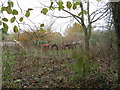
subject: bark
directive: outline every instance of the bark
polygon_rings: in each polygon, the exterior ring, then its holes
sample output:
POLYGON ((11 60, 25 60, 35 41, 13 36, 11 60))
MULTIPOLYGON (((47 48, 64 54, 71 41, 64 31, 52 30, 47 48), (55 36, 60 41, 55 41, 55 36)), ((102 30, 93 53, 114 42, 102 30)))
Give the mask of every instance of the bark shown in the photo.
MULTIPOLYGON (((81 23, 84 29, 85 41, 85 47, 86 53, 89 59, 90 59, 90 54, 89 41, 90 37, 89 39, 89 33, 88 33, 90 28, 89 27, 87 28, 84 22, 84 12, 83 5, 84 4, 80 3, 81 11, 82 12, 81 23)), ((89 10, 88 12, 88 24, 90 19, 89 14, 89 10)), ((88 11, 89 9, 89 1, 88 3, 88 11)))
POLYGON ((90 40, 88 34, 89 33, 84 33, 88 35, 85 35, 85 46, 87 55, 90 59, 90 46, 89 42, 90 40))
POLYGON ((90 52, 89 39, 89 35, 87 31, 87 30, 86 28, 84 34, 85 32, 85 43, 86 53, 89 59, 90 59, 90 52))
POLYGON ((114 25, 117 37, 117 43, 118 55, 118 59, 117 57, 118 61, 118 83, 120 83, 120 1, 118 2, 111 2, 112 14, 113 12, 114 25))

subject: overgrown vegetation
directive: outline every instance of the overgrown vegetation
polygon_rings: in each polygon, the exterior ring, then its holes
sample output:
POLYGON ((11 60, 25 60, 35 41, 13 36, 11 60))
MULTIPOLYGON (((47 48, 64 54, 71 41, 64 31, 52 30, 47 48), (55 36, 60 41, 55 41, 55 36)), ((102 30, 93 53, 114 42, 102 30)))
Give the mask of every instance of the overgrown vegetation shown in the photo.
POLYGON ((91 63, 85 53, 85 51, 81 50, 82 53, 81 54, 77 51, 73 51, 72 54, 72 59, 74 60, 74 64, 70 65, 70 67, 73 72, 73 77, 72 75, 71 80, 78 80, 79 82, 80 79, 83 80, 81 79, 85 80, 86 79, 87 81, 88 77, 90 80, 90 76, 91 75, 94 73, 92 71, 96 71, 98 67, 97 63, 93 62, 91 63), (89 73, 91 73, 92 72, 92 74, 89 73))
POLYGON ((20 7, 18 1, 17 4, 21 11, 21 15, 19 17, 19 11, 14 8, 14 2, 10 0, 6 4, 1 1, 1 11, 0 13, 2 16, 0 23, 2 26, 1 30, 3 34, 2 39, 5 43, 0 42, 1 47, 3 47, 3 53, 2 57, 3 67, 3 86, 2 84, 3 89, 8 88, 51 88, 55 87, 80 88, 119 88, 120 86, 117 82, 117 80, 120 81, 120 70, 118 66, 116 66, 120 64, 120 61, 117 62, 118 56, 116 55, 118 50, 118 55, 120 54, 119 52, 120 46, 116 41, 119 37, 119 20, 117 19, 119 16, 119 12, 118 8, 119 4, 111 3, 113 12, 113 18, 116 24, 114 24, 116 32, 118 32, 116 37, 114 30, 109 30, 110 29, 109 25, 107 30, 99 31, 93 31, 92 24, 97 21, 107 16, 112 17, 107 13, 111 13, 107 3, 105 6, 104 4, 102 9, 99 5, 95 12, 90 12, 90 3, 87 1, 85 5, 83 2, 79 2, 73 1, 75 2, 66 1, 68 2, 52 0, 50 7, 45 7, 41 9, 41 14, 46 15, 50 10, 52 11, 56 10, 65 12, 71 16, 64 17, 58 16, 60 18, 64 18, 71 17, 79 23, 74 23, 72 27, 69 27, 64 36, 57 32, 53 32, 51 29, 52 23, 49 28, 45 30, 44 23, 41 23, 38 28, 29 18, 31 13, 32 8, 28 8, 27 10, 23 10, 20 7), (30 25, 27 24, 30 27, 31 31, 25 31, 20 34, 19 28, 20 29, 22 23, 25 27, 26 23, 22 21, 26 19, 36 26, 36 30, 32 29, 30 25), (7 22, 15 24, 16 21, 17 25, 13 25, 13 31, 18 34, 8 34, 9 27, 7 22), (9 15, 13 15, 10 20, 6 17, 5 12, 9 15), (57 46, 51 49, 52 45, 57 46), (117 10, 115 13, 115 8, 117 5, 117 10), (77 13, 72 12, 72 10, 77 12, 77 13), (76 11, 80 10, 79 12, 76 11), (63 4, 66 3, 66 5, 63 4), (16 41, 19 40, 19 42, 16 41))
MULTIPOLYGON (((15 88, 50 88, 55 87, 82 88, 113 88, 118 87, 120 86, 116 83, 117 79, 117 70, 115 57, 113 52, 109 53, 111 49, 107 49, 105 50, 104 51, 105 47, 111 48, 108 43, 106 38, 100 39, 99 39, 99 43, 96 45, 98 46, 91 47, 91 54, 93 58, 92 57, 90 61, 85 53, 86 53, 85 49, 80 47, 76 49, 52 50, 43 50, 39 48, 41 47, 32 46, 28 48, 30 49, 17 49, 4 47, 3 58, 3 65, 4 63, 3 72, 3 88, 10 88, 8 87, 15 88), (103 52, 98 55, 92 52, 99 52, 100 49, 103 52), (103 40, 105 40, 103 44, 105 45, 106 43, 106 46, 104 46, 100 45, 101 46, 100 48, 98 44, 102 44, 103 40), (103 57, 102 53, 106 53, 107 56, 103 57), (108 53, 109 55, 111 57, 108 57, 108 53)), ((96 34, 96 39, 91 40, 91 43, 97 43, 97 39, 102 37, 100 36, 105 34, 101 33, 103 34, 96 34)), ((112 42, 113 46, 116 44, 112 42)), ((108 37, 105 35, 109 39, 109 34, 108 37)), ((114 49, 116 51, 115 46, 114 49)))

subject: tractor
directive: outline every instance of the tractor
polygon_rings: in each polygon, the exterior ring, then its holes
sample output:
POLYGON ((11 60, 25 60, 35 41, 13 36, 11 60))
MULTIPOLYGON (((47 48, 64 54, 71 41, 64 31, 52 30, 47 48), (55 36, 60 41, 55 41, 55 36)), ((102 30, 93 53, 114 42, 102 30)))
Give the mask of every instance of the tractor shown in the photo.
POLYGON ((42 49, 47 50, 49 49, 54 50, 58 50, 58 45, 56 44, 52 44, 47 41, 39 40, 41 41, 37 41, 37 45, 39 45, 42 49))
POLYGON ((79 45, 80 47, 80 43, 72 42, 73 43, 68 43, 56 44, 50 43, 47 41, 39 40, 41 41, 37 41, 37 45, 39 45, 42 49, 46 50, 51 49, 49 50, 54 50, 67 49, 73 49, 78 47, 79 45))

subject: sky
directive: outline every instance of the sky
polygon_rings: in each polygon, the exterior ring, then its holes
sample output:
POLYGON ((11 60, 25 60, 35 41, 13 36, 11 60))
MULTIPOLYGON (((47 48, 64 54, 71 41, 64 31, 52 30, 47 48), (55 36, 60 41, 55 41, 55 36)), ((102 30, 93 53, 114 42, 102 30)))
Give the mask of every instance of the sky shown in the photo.
MULTIPOLYGON (((29 20, 25 18, 24 22, 27 24, 28 24, 32 27, 34 27, 34 23, 33 25, 34 22, 35 24, 38 28, 40 24, 44 23, 46 28, 50 27, 50 26, 54 21, 54 23, 51 27, 52 31, 62 32, 60 33, 64 34, 65 30, 70 27, 73 23, 78 22, 71 17, 69 18, 56 18, 51 16, 51 14, 55 15, 56 16, 70 16, 70 15, 62 11, 54 10, 56 11, 49 11, 47 15, 48 16, 41 14, 41 9, 46 6, 50 6, 50 2, 49 1, 51 0, 17 0, 18 2, 20 7, 19 9, 18 5, 16 1, 16 0, 12 0, 14 3, 14 8, 20 11, 20 8, 21 8, 23 12, 24 15, 26 9, 27 10, 29 8, 33 8, 33 10, 29 12, 31 13, 31 14, 29 18, 31 21, 29 21, 29 20), (30 22, 32 21, 32 23, 30 22)), ((96 0, 90 0, 92 4, 90 6, 90 11, 92 12, 98 8, 101 7, 97 4, 96 0)), ((9 31, 10 32, 14 31, 12 29, 15 24, 16 26, 16 23, 11 24, 9 23, 10 28, 9 31)), ((25 30, 30 29, 28 28, 30 27, 26 26, 21 25, 21 27, 20 25, 21 29, 25 30)), ((103 25, 104 25, 104 21, 100 20, 102 21, 97 22, 99 26, 100 24, 103 25)), ((5 13, 6 17, 11 18, 10 14, 9 16, 6 14, 5 13)), ((19 14, 18 17, 18 18, 23 15, 19 14)), ((70 0, 64 0, 64 1, 68 2, 66 1, 72 1, 70 0)), ((77 13, 77 12, 72 10, 72 12, 77 13)), ((2 2, 6 1, 8 0, 2 0, 2 2)))

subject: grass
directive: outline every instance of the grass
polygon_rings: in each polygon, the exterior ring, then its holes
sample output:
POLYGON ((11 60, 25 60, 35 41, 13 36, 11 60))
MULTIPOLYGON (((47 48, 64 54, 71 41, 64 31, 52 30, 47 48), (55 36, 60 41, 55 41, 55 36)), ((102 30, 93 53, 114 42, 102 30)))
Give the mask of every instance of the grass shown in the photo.
POLYGON ((75 88, 82 87, 80 88, 87 87, 93 87, 98 88, 107 86, 108 81, 109 82, 113 83, 112 85, 113 87, 118 86, 118 84, 114 83, 117 79, 116 73, 113 72, 116 70, 115 64, 115 61, 112 62, 111 68, 110 72, 108 69, 110 68, 107 65, 100 68, 100 66, 104 64, 104 62, 93 61, 89 61, 84 52, 84 50, 76 49, 56 50, 50 51, 52 50, 42 50, 39 48, 31 48, 30 50, 26 49, 22 50, 16 50, 8 48, 4 50, 3 55, 3 60, 2 58, 3 64, 3 88, 43 88, 62 87, 75 88), (102 72, 99 70, 103 70, 105 68, 106 71, 102 72), (106 72, 109 71, 109 73, 106 72))

